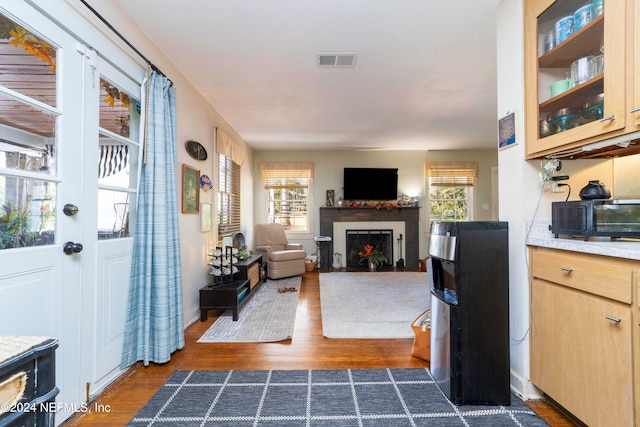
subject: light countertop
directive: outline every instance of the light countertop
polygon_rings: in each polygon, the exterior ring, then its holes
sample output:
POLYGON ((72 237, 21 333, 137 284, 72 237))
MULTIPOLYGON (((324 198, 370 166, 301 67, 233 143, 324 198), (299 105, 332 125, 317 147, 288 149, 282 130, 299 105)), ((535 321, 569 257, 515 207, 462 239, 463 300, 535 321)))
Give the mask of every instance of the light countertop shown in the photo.
POLYGON ((525 223, 525 236, 526 244, 530 246, 536 246, 570 251, 623 258, 627 259, 640 260, 640 240, 626 239, 614 239, 601 237, 595 238, 585 241, 581 238, 555 238, 549 229, 550 222, 544 221, 529 221, 525 223))

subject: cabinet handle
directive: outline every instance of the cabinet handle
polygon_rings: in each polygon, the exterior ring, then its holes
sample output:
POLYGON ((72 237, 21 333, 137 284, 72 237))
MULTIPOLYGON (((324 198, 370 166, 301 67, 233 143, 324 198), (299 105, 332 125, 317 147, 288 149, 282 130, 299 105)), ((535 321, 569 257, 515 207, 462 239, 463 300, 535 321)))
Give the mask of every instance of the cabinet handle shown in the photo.
POLYGON ((615 116, 616 115, 611 115, 600 119, 600 122, 604 122, 614 120, 615 116))
POLYGON ((572 268, 568 267, 561 267, 561 270, 567 272, 567 273, 571 273, 573 270, 572 268))
POLYGON ((622 318, 615 317, 608 315, 606 315, 605 318, 614 322, 619 323, 621 322, 622 318))
POLYGON ((638 108, 635 108, 631 110, 630 109, 630 113, 635 113, 640 111, 640 107, 636 107, 638 108))

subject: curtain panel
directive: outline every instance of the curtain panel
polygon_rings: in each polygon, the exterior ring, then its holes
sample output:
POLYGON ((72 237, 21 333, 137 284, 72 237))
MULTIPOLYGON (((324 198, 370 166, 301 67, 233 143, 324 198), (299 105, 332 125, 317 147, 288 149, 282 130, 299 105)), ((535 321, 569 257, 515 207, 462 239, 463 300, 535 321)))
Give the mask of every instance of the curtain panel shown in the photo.
POLYGON ((144 365, 168 362, 173 352, 184 347, 184 327, 182 303, 182 281, 179 234, 178 229, 178 205, 176 187, 176 148, 177 144, 176 119, 176 91, 165 76, 151 71, 147 84, 147 94, 142 105, 146 104, 145 161, 141 168, 140 190, 138 198, 137 221, 134 235, 132 264, 121 366, 125 368, 138 361, 143 361, 144 365))

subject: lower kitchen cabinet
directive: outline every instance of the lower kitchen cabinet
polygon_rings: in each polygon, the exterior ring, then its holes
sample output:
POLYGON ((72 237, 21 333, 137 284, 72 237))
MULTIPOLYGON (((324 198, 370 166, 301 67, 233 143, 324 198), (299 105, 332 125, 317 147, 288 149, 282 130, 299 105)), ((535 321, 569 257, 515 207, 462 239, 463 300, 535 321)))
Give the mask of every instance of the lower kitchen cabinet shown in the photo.
POLYGON ((588 426, 635 426, 637 421, 636 393, 637 381, 634 377, 634 346, 638 346, 638 288, 639 262, 609 257, 536 247, 530 247, 531 305, 531 382, 588 426))

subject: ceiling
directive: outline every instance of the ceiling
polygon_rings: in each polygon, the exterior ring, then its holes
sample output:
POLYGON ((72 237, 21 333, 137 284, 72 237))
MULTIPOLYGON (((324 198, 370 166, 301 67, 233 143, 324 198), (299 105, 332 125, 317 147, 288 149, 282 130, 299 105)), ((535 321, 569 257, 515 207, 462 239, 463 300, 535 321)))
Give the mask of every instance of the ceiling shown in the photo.
MULTIPOLYGON (((124 11, 166 54, 175 65, 250 146, 257 150, 316 149, 343 150, 391 150, 494 149, 497 143, 496 69, 496 7, 501 0, 426 1, 422 0, 206 0, 117 0, 124 11), (354 67, 329 68, 318 67, 317 53, 357 53, 354 67)), ((90 0, 90 4, 100 12, 100 0, 90 0)))

